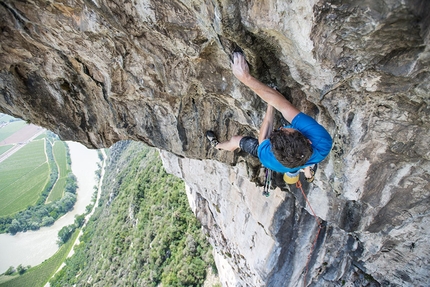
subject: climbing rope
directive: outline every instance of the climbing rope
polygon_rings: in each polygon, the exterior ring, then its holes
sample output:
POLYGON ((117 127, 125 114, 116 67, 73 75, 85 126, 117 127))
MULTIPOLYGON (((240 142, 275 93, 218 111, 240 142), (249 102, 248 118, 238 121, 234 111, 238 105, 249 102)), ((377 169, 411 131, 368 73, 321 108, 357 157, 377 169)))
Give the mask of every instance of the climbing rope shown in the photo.
POLYGON ((310 250, 307 260, 306 265, 304 276, 304 285, 302 286, 306 286, 306 278, 308 271, 309 263, 313 252, 322 227, 321 223, 319 219, 313 209, 305 194, 301 183, 299 179, 296 184, 296 187, 300 189, 309 207, 312 212, 315 219, 319 227, 315 238, 310 250))

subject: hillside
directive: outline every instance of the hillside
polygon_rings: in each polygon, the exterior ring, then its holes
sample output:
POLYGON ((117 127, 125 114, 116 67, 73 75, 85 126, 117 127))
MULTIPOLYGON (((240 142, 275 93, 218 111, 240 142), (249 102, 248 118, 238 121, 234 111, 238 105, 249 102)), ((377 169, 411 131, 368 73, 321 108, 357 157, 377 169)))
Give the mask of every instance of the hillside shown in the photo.
POLYGON ((189 208, 186 196, 184 183, 177 178, 166 173, 156 150, 135 142, 121 142, 111 147, 103 184, 103 189, 99 205, 95 213, 83 231, 83 235, 80 239, 81 243, 76 247, 74 255, 66 261, 66 265, 51 282, 51 286, 122 286, 157 286, 161 283, 165 286, 202 286, 207 270, 214 265, 209 245, 199 223, 189 208))

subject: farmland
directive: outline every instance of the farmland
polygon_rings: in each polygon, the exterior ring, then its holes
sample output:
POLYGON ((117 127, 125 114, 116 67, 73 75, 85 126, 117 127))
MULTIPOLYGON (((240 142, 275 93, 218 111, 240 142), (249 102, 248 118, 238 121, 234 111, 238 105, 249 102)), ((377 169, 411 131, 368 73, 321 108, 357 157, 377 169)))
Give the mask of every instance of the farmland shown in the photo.
POLYGON ((18 131, 22 128, 24 128, 26 124, 24 121, 14 121, 16 122, 11 122, 7 124, 0 129, 0 142, 4 140, 18 131))
POLYGON ((13 155, 5 160, 0 165, 0 216, 10 215, 36 203, 48 180, 50 171, 45 152, 45 140, 39 140, 29 143, 13 155))
POLYGON ((66 182, 67 176, 70 172, 70 167, 67 162, 67 156, 66 143, 59 141, 55 141, 53 148, 53 152, 55 161, 58 167, 58 179, 51 191, 47 199, 48 203, 59 199, 63 196, 65 189, 66 182))
POLYGON ((9 150, 14 146, 12 145, 6 145, 4 146, 0 146, 0 155, 1 155, 9 150))
POLYGON ((56 135, 39 127, 32 125, 27 125, 24 121, 0 114, 0 232, 9 232, 13 234, 20 231, 34 230, 40 227, 52 224, 57 218, 71 209, 76 201, 75 191, 77 187, 75 178, 71 172, 67 145, 58 139, 56 135))

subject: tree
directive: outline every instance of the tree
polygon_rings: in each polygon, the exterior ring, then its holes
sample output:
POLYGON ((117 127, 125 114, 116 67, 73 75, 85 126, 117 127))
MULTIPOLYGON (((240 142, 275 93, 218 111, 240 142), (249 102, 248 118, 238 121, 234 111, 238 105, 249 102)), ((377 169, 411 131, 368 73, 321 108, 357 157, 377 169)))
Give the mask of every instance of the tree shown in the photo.
POLYGON ((104 159, 103 153, 99 150, 98 151, 98 156, 100 161, 103 161, 104 159))
POLYGON ((17 272, 21 275, 25 273, 27 271, 27 267, 24 267, 21 263, 17 268, 17 272))
POLYGON ((99 181, 101 177, 101 169, 97 169, 95 172, 95 177, 96 181, 99 181))
POLYGON ((58 233, 58 239, 57 244, 60 246, 66 243, 70 238, 72 234, 75 230, 75 226, 74 224, 70 224, 72 225, 64 226, 58 233))
POLYGON ((85 221, 85 214, 80 214, 82 215, 76 215, 75 218, 74 224, 76 228, 81 228, 85 221))
POLYGON ((76 176, 72 173, 68 173, 70 174, 67 176, 65 189, 67 193, 68 192, 73 193, 73 194, 76 193, 76 189, 78 188, 76 176))
POLYGON ((42 218, 42 222, 41 225, 44 226, 49 226, 53 224, 55 220, 54 219, 53 217, 49 216, 45 216, 42 218))
POLYGON ((90 213, 94 205, 92 204, 90 204, 86 206, 86 212, 87 214, 90 213))
POLYGON ((13 219, 11 225, 9 227, 9 232, 13 235, 22 230, 22 229, 21 225, 19 221, 15 219, 13 219))
POLYGON ((14 273, 15 272, 15 268, 12 266, 10 266, 6 271, 4 274, 5 275, 10 275, 14 273))

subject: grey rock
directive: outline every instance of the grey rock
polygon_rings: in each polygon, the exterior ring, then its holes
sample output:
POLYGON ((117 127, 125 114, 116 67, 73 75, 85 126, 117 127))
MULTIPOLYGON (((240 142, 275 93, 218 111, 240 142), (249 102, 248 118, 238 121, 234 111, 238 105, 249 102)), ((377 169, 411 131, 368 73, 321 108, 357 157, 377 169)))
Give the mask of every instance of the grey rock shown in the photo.
POLYGON ((160 148, 166 167, 186 181, 191 206, 211 237, 223 286, 299 286, 304 284, 317 286, 429 286, 429 162, 430 27, 429 2, 424 0, 348 1, 226 1, 144 1, 22 1, 0 0, 0 111, 16 116, 52 130, 64 140, 75 140, 93 148, 107 147, 120 140, 132 139, 160 148), (323 225, 308 263, 307 258, 319 227, 310 208, 297 188, 284 186, 278 175, 270 197, 261 196, 260 164, 241 152, 229 153, 211 149, 203 134, 207 129, 215 130, 221 141, 237 133, 256 136, 266 104, 235 79, 230 70, 230 55, 238 46, 245 52, 252 74, 267 84, 273 84, 294 104, 326 126, 334 139, 333 149, 328 158, 320 164, 315 183, 303 185, 310 204, 323 225))

